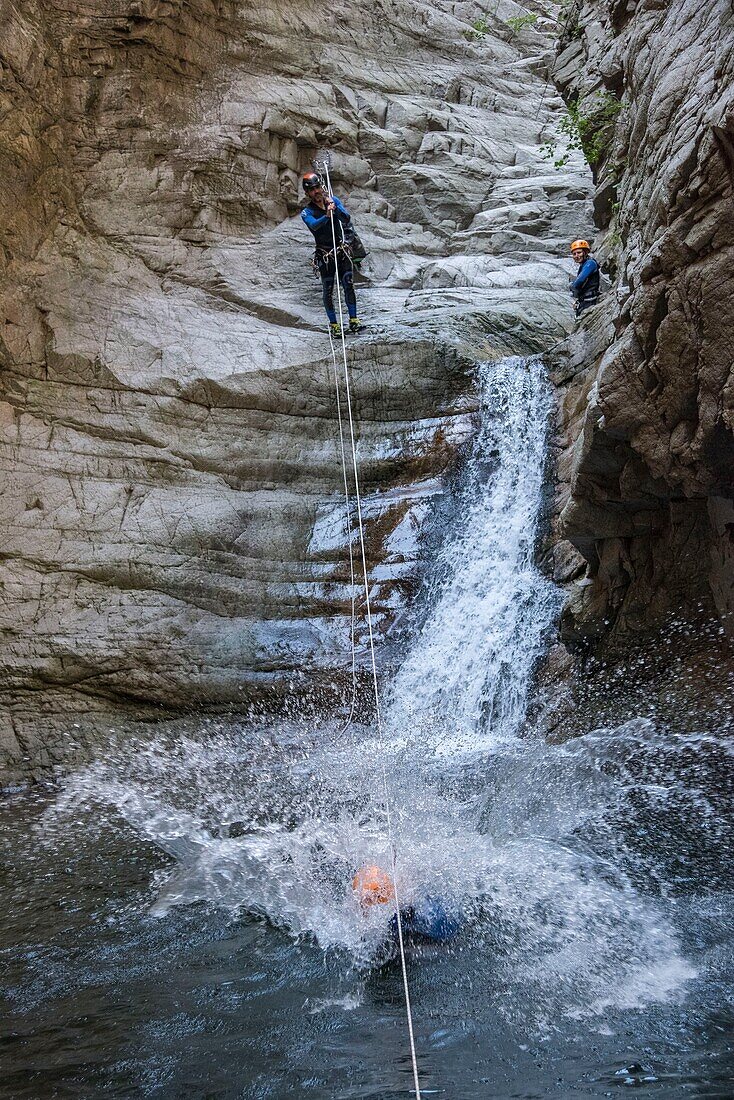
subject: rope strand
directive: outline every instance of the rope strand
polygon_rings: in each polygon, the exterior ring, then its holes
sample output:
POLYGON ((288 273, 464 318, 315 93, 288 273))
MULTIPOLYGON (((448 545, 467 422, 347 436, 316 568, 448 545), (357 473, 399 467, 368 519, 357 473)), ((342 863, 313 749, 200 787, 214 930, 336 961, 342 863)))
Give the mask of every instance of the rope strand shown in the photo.
MULTIPOLYGON (((376 719, 379 741, 383 748, 385 743, 380 706, 374 638, 372 620, 362 511, 353 417, 342 309, 335 225, 332 212, 331 225, 334 250, 335 278, 341 335, 344 383, 348 417, 356 504, 363 575, 376 719)), ((417 1100, 421 1097, 404 942, 396 869, 396 855, 393 836, 385 754, 381 752, 380 757, 384 795, 385 813, 395 898, 398 938, 414 1085, 417 1100)), ((328 196, 333 197, 328 164, 324 164, 328 196)))
POLYGON ((330 331, 329 331, 335 387, 337 416, 339 427, 339 436, 345 500, 345 526, 348 545, 350 572, 351 617, 350 626, 351 651, 352 659, 352 693, 349 714, 341 733, 345 733, 353 719, 356 708, 357 687, 356 670, 356 640, 355 636, 356 614, 354 551, 352 544, 351 515, 345 445, 338 370, 335 345, 330 331))

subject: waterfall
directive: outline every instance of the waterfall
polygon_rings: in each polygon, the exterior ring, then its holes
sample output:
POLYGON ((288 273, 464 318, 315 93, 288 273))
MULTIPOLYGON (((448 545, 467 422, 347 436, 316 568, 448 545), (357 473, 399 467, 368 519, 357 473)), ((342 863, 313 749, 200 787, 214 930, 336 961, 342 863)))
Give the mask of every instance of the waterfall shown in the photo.
POLYGON ((524 719, 533 667, 543 651, 544 638, 559 607, 558 593, 535 565, 535 544, 542 501, 546 435, 552 397, 540 361, 529 359, 509 358, 479 365, 482 420, 455 513, 455 533, 442 548, 430 597, 433 607, 392 686, 389 720, 396 729, 416 724, 437 751, 468 751, 515 736, 524 719))

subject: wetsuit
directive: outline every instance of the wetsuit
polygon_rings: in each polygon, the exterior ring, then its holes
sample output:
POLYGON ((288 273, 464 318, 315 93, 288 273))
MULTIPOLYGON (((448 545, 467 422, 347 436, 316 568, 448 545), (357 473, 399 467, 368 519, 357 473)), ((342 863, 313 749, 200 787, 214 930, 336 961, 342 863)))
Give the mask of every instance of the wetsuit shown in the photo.
MULTIPOLYGON (((463 921, 461 911, 446 904, 442 899, 434 897, 426 897, 423 901, 414 906, 401 907, 401 923, 404 936, 430 940, 436 942, 444 942, 453 938, 460 931, 463 921)), ((397 917, 393 916, 390 923, 390 933, 394 941, 398 940, 397 917)))
POLYGON ((576 278, 570 285, 570 289, 576 300, 576 314, 578 315, 598 302, 600 287, 600 273, 598 264, 590 255, 580 264, 576 278))
MULTIPOLYGON (((333 325, 337 320, 333 299, 333 295, 336 272, 331 217, 312 200, 301 212, 302 219, 314 236, 316 247, 314 255, 314 261, 318 268, 322 283, 323 302, 329 320, 333 325)), ((353 285, 353 266, 351 256, 347 248, 353 233, 353 229, 350 215, 338 198, 334 197, 334 226, 337 245, 338 268, 350 319, 357 316, 356 298, 353 285)))

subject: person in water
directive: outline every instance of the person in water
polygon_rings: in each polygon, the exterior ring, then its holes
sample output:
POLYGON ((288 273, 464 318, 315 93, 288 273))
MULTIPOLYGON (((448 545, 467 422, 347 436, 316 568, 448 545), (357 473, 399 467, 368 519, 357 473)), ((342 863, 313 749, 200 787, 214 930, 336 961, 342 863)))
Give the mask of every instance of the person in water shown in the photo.
POLYGON ((580 239, 573 242, 570 247, 572 256, 578 265, 578 271, 576 277, 570 282, 570 290, 576 300, 575 312, 577 317, 584 311, 597 303, 600 290, 600 271, 598 263, 591 255, 591 248, 586 240, 580 239))
POLYGON ((309 201, 301 213, 302 219, 313 235, 315 242, 314 262, 321 277, 324 305, 329 322, 332 336, 339 337, 341 332, 334 307, 333 295, 336 278, 337 264, 349 316, 349 332, 356 335, 362 327, 357 314, 356 297, 353 284, 354 267, 350 246, 354 233, 351 217, 344 206, 336 196, 329 197, 324 190, 321 178, 315 171, 303 176, 302 187, 309 201), (336 254, 333 246, 336 238, 336 254))
MULTIPOLYGON (((436 942, 444 942, 454 937, 460 929, 462 923, 460 911, 451 908, 441 897, 427 895, 419 902, 409 906, 401 905, 400 912, 401 925, 404 938, 426 939, 436 942)), ((394 883, 391 875, 377 865, 365 865, 357 871, 352 882, 352 891, 362 910, 366 912, 377 906, 385 906, 391 914, 388 924, 388 931, 393 941, 398 939, 397 915, 395 909, 396 895, 394 883)))

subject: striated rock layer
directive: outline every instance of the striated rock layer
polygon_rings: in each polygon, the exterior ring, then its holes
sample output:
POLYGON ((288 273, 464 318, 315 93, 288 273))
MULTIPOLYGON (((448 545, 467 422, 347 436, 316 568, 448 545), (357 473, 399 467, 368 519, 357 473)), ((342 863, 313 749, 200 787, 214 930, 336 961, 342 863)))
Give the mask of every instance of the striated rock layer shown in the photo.
POLYGON ((334 184, 355 214, 371 255, 358 296, 370 335, 349 349, 378 633, 384 639, 406 607, 423 567, 426 523, 474 426, 476 406, 472 370, 476 358, 538 350, 563 337, 571 326, 565 274, 567 240, 587 218, 588 186, 579 162, 558 174, 541 154, 542 133, 561 103, 547 87, 544 54, 555 23, 542 14, 537 26, 517 33, 505 22, 523 9, 505 0, 488 16, 480 4, 400 0, 368 5, 202 0, 73 0, 67 5, 23 0, 2 6, 0 150, 2 512, 0 734, 6 776, 70 758, 123 716, 141 717, 176 708, 222 706, 348 668, 350 590, 331 361, 308 234, 298 218, 299 176, 322 146, 334 152, 334 184))
POLYGON ((615 281, 612 289, 585 319, 556 364, 556 376, 565 393, 558 443, 560 542, 555 550, 557 578, 576 581, 563 620, 567 640, 600 642, 609 650, 672 619, 720 618, 730 633, 734 624, 734 211, 734 17, 727 1, 585 0, 570 7, 554 75, 576 117, 582 119, 582 138, 596 174, 595 215, 604 232, 597 251, 615 281))

